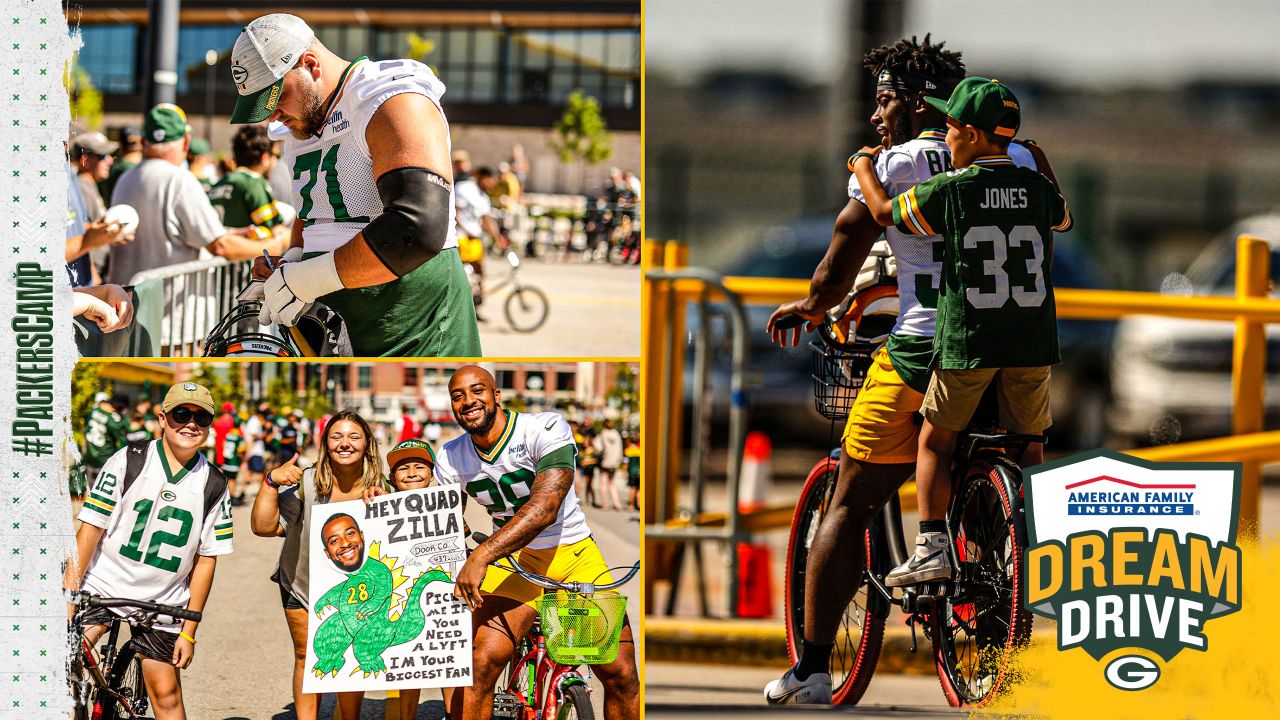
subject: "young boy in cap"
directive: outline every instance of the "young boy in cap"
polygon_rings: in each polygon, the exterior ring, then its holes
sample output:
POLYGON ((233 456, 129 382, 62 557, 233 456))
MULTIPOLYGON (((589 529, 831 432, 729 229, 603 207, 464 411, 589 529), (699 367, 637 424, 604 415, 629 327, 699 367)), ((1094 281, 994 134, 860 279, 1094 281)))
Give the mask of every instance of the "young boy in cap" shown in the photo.
MULTIPOLYGON (((995 80, 972 76, 959 83, 946 103, 934 97, 925 100, 947 114, 947 142, 955 170, 936 176, 891 199, 877 180, 872 164, 881 147, 865 148, 850 159, 871 211, 881 226, 895 226, 904 233, 941 236, 944 259, 934 349, 934 370, 922 407, 926 419, 920 435, 917 469, 921 523, 914 556, 886 576, 889 587, 951 578, 945 515, 950 494, 949 469, 957 435, 965 428, 989 383, 998 382, 1001 425, 1010 432, 1037 435, 1049 427, 1049 367, 1060 361, 1051 269, 1053 232, 1070 229, 1071 215, 1054 181, 1037 172, 1014 165, 1007 150, 1020 124, 1020 106, 1011 89, 995 80)), ((1027 464, 1039 463, 1043 447, 1034 443, 1025 457, 1027 464)))
MULTIPOLYGON (((78 516, 82 523, 76 535, 77 561, 68 565, 66 588, 82 590, 99 597, 121 597, 203 611, 213 580, 217 556, 233 551, 231 510, 224 476, 201 454, 213 420, 214 402, 207 388, 188 381, 170 387, 159 414, 162 430, 159 441, 130 445, 114 454, 103 466, 78 516)), ((142 672, 156 720, 185 718, 178 671, 187 667, 195 654, 197 621, 179 622, 162 614, 150 630, 135 630, 130 642, 142 658, 142 672)), ((83 632, 92 645, 105 632, 113 614, 126 615, 131 608, 107 609, 97 608, 84 615, 83 632)))
MULTIPOLYGON (((391 475, 391 483, 399 493, 429 487, 434 481, 433 472, 435 465, 435 455, 429 443, 418 439, 408 439, 398 444, 388 453, 387 460, 391 475)), ((400 718, 417 718, 417 708, 419 704, 421 689, 400 689, 400 718)), ((445 705, 448 706, 449 696, 445 694, 445 705)), ((370 497, 383 493, 373 492, 370 497)))

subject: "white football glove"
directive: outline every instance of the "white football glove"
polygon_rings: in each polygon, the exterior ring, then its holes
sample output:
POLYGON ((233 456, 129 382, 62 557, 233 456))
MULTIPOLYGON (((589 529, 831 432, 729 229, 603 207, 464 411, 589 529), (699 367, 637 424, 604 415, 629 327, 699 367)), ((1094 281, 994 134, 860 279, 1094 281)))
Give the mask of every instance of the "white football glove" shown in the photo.
MULTIPOLYGON (((264 281, 260 280, 254 279, 237 295, 236 299, 237 303, 242 303, 265 300, 264 281)), ((303 249, 298 247, 291 247, 282 257, 280 263, 298 262, 303 259, 303 249)))
POLYGON ((275 324, 290 326, 296 324, 297 320, 317 298, 345 287, 338 274, 333 253, 329 252, 307 260, 281 264, 264 283, 264 304, 259 316, 259 322, 263 325, 275 324))

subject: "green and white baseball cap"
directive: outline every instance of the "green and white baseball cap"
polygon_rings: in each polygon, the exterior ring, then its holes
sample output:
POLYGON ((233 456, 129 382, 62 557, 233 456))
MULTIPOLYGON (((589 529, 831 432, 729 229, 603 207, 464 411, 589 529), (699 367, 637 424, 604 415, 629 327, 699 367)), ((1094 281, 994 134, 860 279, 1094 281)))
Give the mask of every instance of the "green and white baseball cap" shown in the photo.
POLYGON ((230 120, 232 124, 256 123, 267 119, 275 109, 279 101, 285 74, 292 69, 314 40, 314 31, 300 18, 290 14, 276 13, 259 17, 246 26, 236 41, 231 54, 231 71, 239 96, 230 120))

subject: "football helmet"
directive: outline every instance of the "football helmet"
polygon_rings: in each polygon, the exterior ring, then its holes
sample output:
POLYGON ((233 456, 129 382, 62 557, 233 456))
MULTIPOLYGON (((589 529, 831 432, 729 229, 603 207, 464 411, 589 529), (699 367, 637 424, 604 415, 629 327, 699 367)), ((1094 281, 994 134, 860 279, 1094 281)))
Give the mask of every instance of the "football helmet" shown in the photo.
POLYGON ((203 351, 204 357, 295 357, 302 356, 290 337, 278 334, 278 326, 261 326, 258 322, 258 314, 262 306, 261 300, 237 303, 216 325, 205 340, 203 351))

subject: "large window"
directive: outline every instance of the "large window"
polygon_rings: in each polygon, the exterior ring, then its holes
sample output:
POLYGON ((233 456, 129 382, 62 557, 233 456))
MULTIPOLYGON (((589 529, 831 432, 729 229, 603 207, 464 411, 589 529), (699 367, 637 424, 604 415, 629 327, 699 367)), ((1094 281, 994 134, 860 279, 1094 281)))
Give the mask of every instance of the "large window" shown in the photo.
POLYGON ((129 93, 135 91, 136 78, 140 64, 140 35, 138 27, 133 25, 105 25, 101 26, 86 26, 81 29, 83 45, 78 54, 77 64, 88 73, 95 87, 103 93, 129 93))
POLYGON ((358 373, 357 378, 357 388, 361 390, 367 390, 371 388, 372 384, 372 367, 368 366, 361 366, 357 368, 358 373))
MULTIPOLYGON (((531 30, 495 27, 380 27, 360 25, 316 25, 316 36, 337 54, 350 60, 366 55, 375 60, 413 57, 432 67, 447 85, 446 103, 562 105, 571 92, 578 88, 599 99, 605 108, 628 109, 639 107, 640 31, 575 29, 531 30)), ((143 25, 114 24, 84 26, 81 31, 84 43, 78 62, 104 93, 125 94, 141 92, 145 38, 143 25)), ((225 97, 236 94, 228 74, 229 52, 242 29, 240 25, 187 25, 179 28, 177 73, 179 96, 204 95, 210 74, 204 58, 209 49, 219 53, 219 62, 212 71, 215 94, 225 97)))

